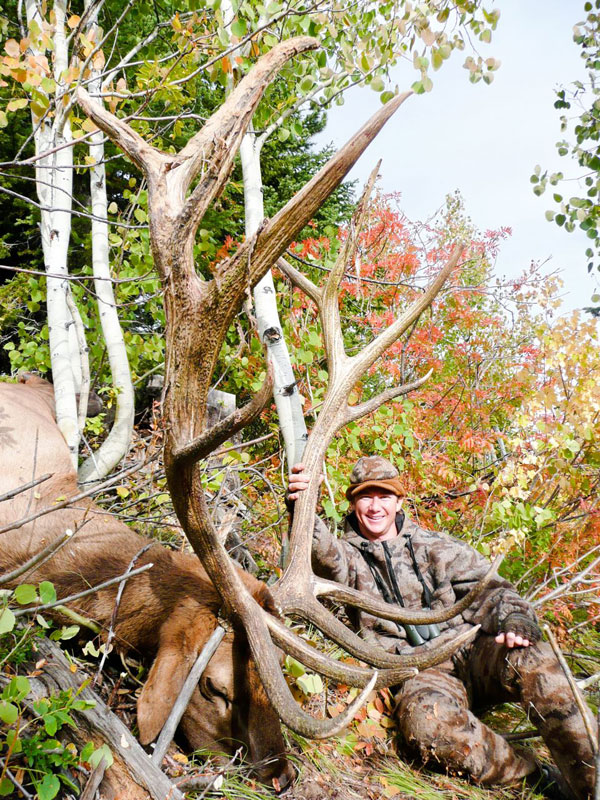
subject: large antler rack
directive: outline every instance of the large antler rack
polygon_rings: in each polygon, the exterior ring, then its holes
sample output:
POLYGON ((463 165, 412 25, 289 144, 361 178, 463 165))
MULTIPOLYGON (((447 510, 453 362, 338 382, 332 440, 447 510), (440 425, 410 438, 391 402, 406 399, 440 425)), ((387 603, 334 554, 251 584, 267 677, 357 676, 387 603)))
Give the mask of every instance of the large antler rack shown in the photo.
MULTIPOLYGON (((347 403, 352 388, 390 345, 406 332, 432 302, 448 278, 457 267, 463 248, 457 243, 449 259, 422 293, 399 318, 360 352, 351 357, 346 354, 339 311, 339 284, 355 257, 367 211, 368 203, 379 169, 379 163, 370 176, 351 223, 348 237, 324 285, 318 287, 281 257, 277 264, 293 283, 312 299, 317 308, 322 328, 328 367, 328 384, 321 410, 310 435, 303 458, 306 473, 311 480, 296 502, 290 541, 290 560, 284 574, 272 590, 281 612, 305 618, 353 655, 387 672, 380 674, 376 685, 382 685, 400 667, 420 668, 439 663, 462 644, 455 641, 448 649, 439 647, 417 655, 396 656, 361 639, 321 605, 317 598, 326 597, 387 619, 405 623, 420 624, 446 621, 466 609, 480 594, 496 574, 502 557, 498 557, 482 581, 454 606, 436 611, 407 609, 380 601, 371 596, 314 575, 310 564, 315 509, 318 498, 320 471, 328 446, 337 432, 348 423, 364 416, 390 400, 406 394, 422 385, 431 373, 409 383, 390 388, 368 401, 352 406, 347 403)), ((276 640, 280 632, 273 630, 276 640)), ((473 630, 466 641, 476 634, 473 630)))
MULTIPOLYGON (((203 280, 194 269, 193 246, 198 226, 211 202, 220 194, 229 175, 236 152, 266 86, 287 60, 319 44, 312 38, 300 37, 280 43, 258 62, 220 108, 178 154, 167 154, 150 145, 127 124, 106 110, 81 88, 77 99, 85 112, 131 159, 147 178, 149 226, 154 261, 163 284, 166 319, 165 431, 165 469, 175 509, 187 537, 221 595, 227 611, 243 624, 266 692, 285 725, 313 739, 332 735, 346 726, 373 685, 398 683, 425 665, 421 655, 403 659, 365 651, 365 644, 333 617, 325 622, 320 615, 326 613, 315 596, 327 594, 371 610, 377 605, 371 598, 348 598, 350 590, 317 580, 307 572, 316 490, 313 484, 299 505, 293 536, 294 552, 290 568, 277 590, 283 608, 300 613, 314 612, 316 623, 366 662, 384 667, 378 675, 368 668, 348 667, 316 652, 277 619, 260 608, 245 587, 221 543, 210 517, 202 487, 198 461, 259 412, 268 396, 268 385, 243 409, 210 433, 205 430, 205 413, 210 382, 225 335, 248 291, 282 255, 289 243, 341 181, 376 134, 409 95, 395 97, 373 116, 297 195, 240 246, 232 256, 217 265, 212 280, 203 280), (274 642, 325 675, 366 687, 344 713, 332 720, 316 720, 297 706, 283 678, 274 642), (293 589, 290 575, 301 576, 313 594, 311 601, 305 604, 293 589)), ((341 401, 342 388, 335 361, 347 362, 339 334, 328 326, 328 352, 335 396, 346 421, 370 410, 372 403, 349 410, 341 401)), ((427 306, 458 259, 458 250, 453 262, 446 267, 418 305, 378 339, 389 343, 427 306)), ((335 295, 337 276, 323 290, 313 289, 337 318, 335 295)), ((467 640, 463 637, 436 653, 439 662, 467 640)), ((343 418, 337 417, 334 425, 320 422, 320 430, 327 436, 343 418)), ((311 468, 319 461, 316 449, 307 450, 311 468)), ((358 374, 359 359, 367 365, 369 355, 354 359, 352 375, 358 374)))

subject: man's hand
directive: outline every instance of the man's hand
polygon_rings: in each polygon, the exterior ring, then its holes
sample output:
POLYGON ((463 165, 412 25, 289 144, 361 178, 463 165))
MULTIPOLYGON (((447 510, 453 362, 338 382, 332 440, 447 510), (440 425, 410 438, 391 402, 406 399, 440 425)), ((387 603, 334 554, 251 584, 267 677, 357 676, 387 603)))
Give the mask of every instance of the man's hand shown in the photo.
POLYGON ((528 639, 512 631, 508 631, 505 633, 503 632, 498 634, 495 638, 495 642, 499 644, 505 644, 507 648, 511 649, 515 647, 528 647, 531 643, 528 639))
POLYGON ((525 614, 520 612, 511 612, 503 621, 501 625, 501 629, 495 639, 498 644, 504 644, 507 648, 511 649, 515 647, 527 647, 535 643, 541 639, 541 631, 536 621, 525 614))
POLYGON ((299 493, 306 490, 308 486, 310 478, 309 475, 304 472, 306 466, 301 462, 292 466, 291 473, 288 484, 288 489, 286 501, 292 502, 298 499, 299 493))
MULTIPOLYGON (((292 503, 297 500, 301 492, 307 490, 310 479, 309 475, 305 471, 305 465, 301 462, 292 466, 291 473, 288 484, 288 489, 286 497, 286 504, 292 503)), ((319 474, 319 485, 323 482, 324 478, 323 474, 319 474)))

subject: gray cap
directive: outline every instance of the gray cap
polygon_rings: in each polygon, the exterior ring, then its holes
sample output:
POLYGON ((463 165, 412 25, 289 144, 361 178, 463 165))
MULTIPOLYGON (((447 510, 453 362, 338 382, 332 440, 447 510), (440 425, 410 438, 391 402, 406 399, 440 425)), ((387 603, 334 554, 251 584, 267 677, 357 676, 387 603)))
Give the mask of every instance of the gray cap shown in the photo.
POLYGON ((359 459, 354 467, 350 476, 350 485, 346 492, 346 498, 351 499, 361 492, 369 488, 380 488, 398 495, 403 493, 399 478, 399 472, 390 461, 381 456, 367 456, 359 459))

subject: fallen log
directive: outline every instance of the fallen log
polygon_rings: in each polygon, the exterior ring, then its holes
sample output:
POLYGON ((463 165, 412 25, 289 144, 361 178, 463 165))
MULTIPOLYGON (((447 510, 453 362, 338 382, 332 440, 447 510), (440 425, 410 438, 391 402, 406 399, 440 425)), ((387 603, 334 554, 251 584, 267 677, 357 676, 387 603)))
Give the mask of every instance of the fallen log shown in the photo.
MULTIPOLYGON (((82 747, 91 740, 96 748, 106 743, 112 752, 114 762, 105 772, 99 787, 102 800, 183 800, 184 795, 153 762, 130 731, 97 695, 88 687, 79 690, 86 677, 82 672, 71 672, 71 666, 58 646, 50 640, 40 639, 36 644, 38 658, 46 661, 35 676, 27 676, 32 689, 23 702, 31 706, 35 701, 55 693, 71 689, 79 692, 79 698, 95 704, 93 708, 72 712, 78 723, 77 729, 68 728, 68 736, 77 746, 82 747)), ((8 683, 10 676, 0 676, 0 683, 8 683)))

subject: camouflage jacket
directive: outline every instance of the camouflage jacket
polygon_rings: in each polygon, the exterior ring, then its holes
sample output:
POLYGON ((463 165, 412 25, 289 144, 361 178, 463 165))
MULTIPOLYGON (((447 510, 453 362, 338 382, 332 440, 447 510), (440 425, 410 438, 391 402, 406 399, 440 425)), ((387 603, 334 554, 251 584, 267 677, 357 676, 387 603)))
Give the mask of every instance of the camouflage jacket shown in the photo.
MULTIPOLYGON (((397 582, 405 607, 419 609, 426 607, 423 587, 417 575, 407 542, 410 537, 417 565, 431 595, 431 608, 435 610, 451 606, 465 595, 488 570, 489 562, 468 544, 444 533, 431 532, 420 527, 401 512, 396 519, 399 536, 386 542, 397 582)), ((509 582, 498 576, 492 580, 478 600, 460 615, 439 624, 441 636, 414 649, 407 643, 405 631, 395 623, 352 608, 346 609, 350 620, 362 637, 383 647, 390 652, 413 651, 446 641, 480 622, 483 632, 495 635, 508 614, 517 611, 536 619, 532 606, 520 597, 509 582)), ((385 582, 392 598, 393 590, 387 568, 383 543, 369 541, 359 533, 355 517, 351 514, 346 519, 344 533, 340 539, 332 535, 321 519, 315 518, 312 553, 313 569, 318 576, 338 582, 382 599, 382 595, 362 551, 367 551, 369 559, 385 582)))

